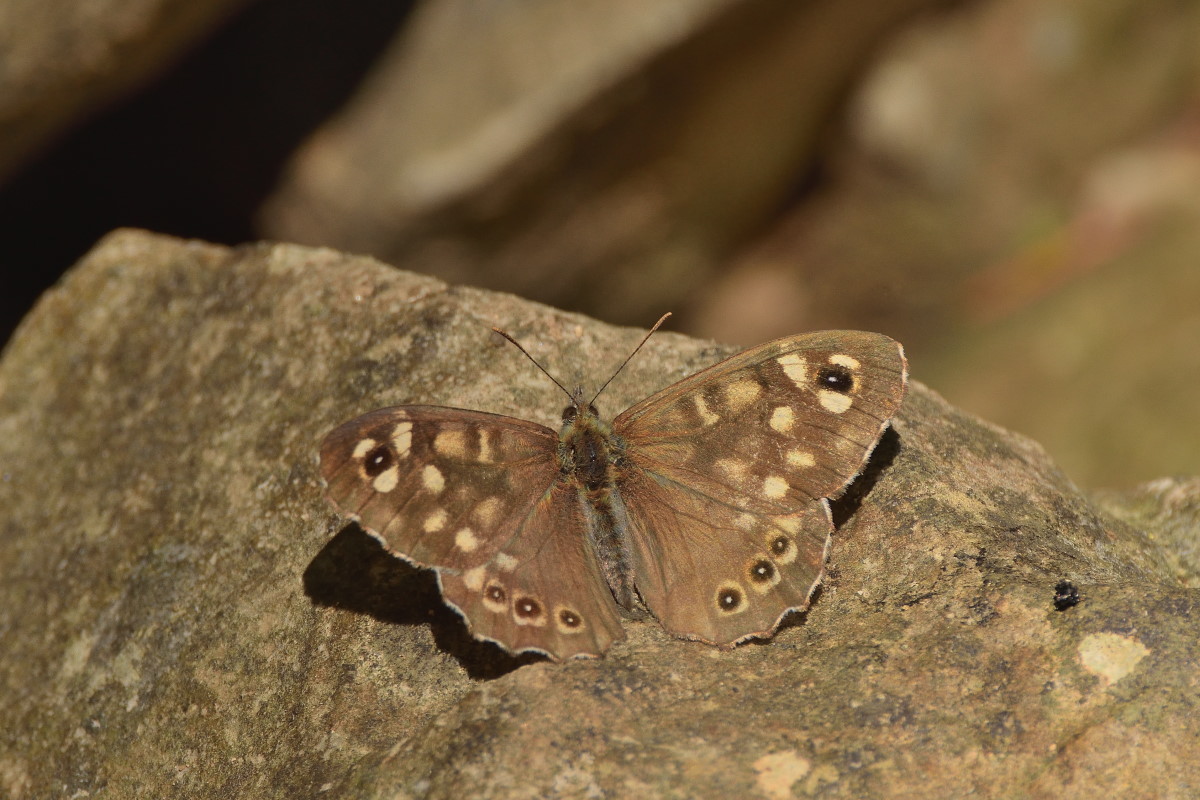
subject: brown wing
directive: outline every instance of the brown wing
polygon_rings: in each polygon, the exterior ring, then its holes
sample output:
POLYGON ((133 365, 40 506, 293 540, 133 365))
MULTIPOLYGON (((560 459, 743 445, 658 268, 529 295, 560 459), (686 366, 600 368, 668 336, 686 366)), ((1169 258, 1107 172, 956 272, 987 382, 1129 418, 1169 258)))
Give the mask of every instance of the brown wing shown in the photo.
POLYGON ((438 570, 444 597, 464 615, 474 636, 500 643, 513 652, 539 651, 559 660, 573 657, 600 656, 614 640, 624 639, 617 606, 584 535, 584 511, 578 491, 572 486, 559 484, 547 491, 518 525, 501 550, 489 562, 465 571, 438 570))
POLYGON ((669 633, 718 645, 729 645, 749 638, 771 635, 789 610, 804 610, 822 578, 832 526, 826 500, 813 501, 791 514, 765 515, 737 509, 643 471, 631 471, 620 489, 629 509, 635 583, 643 600, 669 633))
POLYGON ((858 475, 906 392, 907 367, 900 344, 883 335, 854 331, 832 331, 785 338, 748 350, 667 388, 618 415, 612 427, 626 443, 626 465, 617 485, 629 512, 636 584, 645 602, 669 631, 722 645, 771 632, 789 609, 804 608, 821 577, 831 524, 826 502, 858 475))
POLYGON ((438 571, 445 597, 464 615, 474 635, 491 639, 512 651, 537 650, 557 658, 600 654, 621 632, 615 604, 587 546, 577 490, 560 482, 556 434, 543 426, 499 415, 430 406, 409 406, 381 409, 348 422, 331 432, 321 445, 321 470, 331 502, 399 557, 438 571))

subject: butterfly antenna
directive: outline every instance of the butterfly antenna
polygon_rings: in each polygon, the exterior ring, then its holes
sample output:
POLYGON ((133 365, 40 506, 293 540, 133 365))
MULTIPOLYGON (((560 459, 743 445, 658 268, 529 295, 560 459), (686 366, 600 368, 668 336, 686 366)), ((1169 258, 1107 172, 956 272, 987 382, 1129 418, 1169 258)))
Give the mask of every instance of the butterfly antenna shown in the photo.
POLYGON ((510 335, 504 331, 496 327, 492 327, 493 331, 506 339, 512 344, 524 355, 544 374, 568 396, 574 402, 575 399, 571 392, 556 379, 553 375, 528 353, 522 345, 510 335))
POLYGON ((662 325, 672 314, 668 311, 656 322, 641 341, 621 364, 608 380, 596 393, 591 402, 593 404, 598 397, 624 368, 638 351, 644 346, 649 339, 662 325))

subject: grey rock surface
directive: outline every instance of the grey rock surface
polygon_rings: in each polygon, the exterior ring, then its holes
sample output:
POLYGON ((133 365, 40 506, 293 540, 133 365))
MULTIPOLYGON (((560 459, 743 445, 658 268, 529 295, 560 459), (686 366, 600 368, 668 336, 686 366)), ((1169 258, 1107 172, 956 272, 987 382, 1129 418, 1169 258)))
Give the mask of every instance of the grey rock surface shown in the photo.
MULTIPOLYGON (((1176 553, 1198 534, 1193 513, 1166 539, 1105 512, 1070 484, 1034 442, 969 417, 917 383, 867 472, 837 504, 831 578, 810 611, 770 641, 726 651, 671 638, 652 621, 626 623, 629 636, 603 659, 559 664, 510 656, 468 637, 427 574, 407 567, 327 508, 316 475, 316 444, 333 425, 372 408, 404 402, 450 403, 555 424, 563 396, 488 327, 502 325, 568 383, 600 383, 641 336, 509 296, 454 286, 332 251, 274 244, 231 249, 122 230, 103 240, 28 316, 0 361, 0 729, 0 795, 15 797, 766 797, 1193 797, 1200 791, 1195 577, 1176 553), (1080 588, 1080 604, 1056 611, 1053 587, 1067 579, 1080 588)), ((726 354, 721 348, 665 332, 656 336, 604 396, 607 415, 726 354)))

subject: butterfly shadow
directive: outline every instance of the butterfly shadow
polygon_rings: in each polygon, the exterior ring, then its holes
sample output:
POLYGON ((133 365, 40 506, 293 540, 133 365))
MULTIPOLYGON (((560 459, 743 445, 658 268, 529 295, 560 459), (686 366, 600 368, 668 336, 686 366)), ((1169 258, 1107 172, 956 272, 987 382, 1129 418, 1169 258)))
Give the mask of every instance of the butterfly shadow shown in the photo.
MULTIPOLYGON (((882 475, 891 465, 900 451, 900 437, 890 426, 883 434, 860 474, 849 484, 841 495, 829 500, 831 514, 836 530, 840 530, 858 510, 866 497, 882 475)), ((807 618, 808 609, 801 611, 793 610, 781 620, 778 631, 802 625, 807 618)), ((825 582, 817 586, 810 600, 810 608, 818 603, 825 590, 825 582)), ((746 644, 781 646, 777 638, 757 639, 746 644)), ((836 566, 827 564, 827 574, 836 575, 836 566)))
POLYGON ((478 640, 470 635, 461 616, 442 601, 437 579, 433 571, 414 566, 388 553, 379 542, 355 524, 349 524, 330 540, 310 562, 303 575, 304 592, 315 604, 366 614, 384 623, 413 626, 428 624, 438 647, 458 660, 473 680, 490 680, 500 677, 522 666, 544 660, 543 656, 530 653, 514 656, 493 643, 478 640))
POLYGON ((900 438, 893 427, 889 426, 877 443, 862 471, 846 488, 840 496, 830 499, 830 509, 835 528, 840 529, 858 510, 869 493, 882 475, 891 465, 902 448, 900 438))

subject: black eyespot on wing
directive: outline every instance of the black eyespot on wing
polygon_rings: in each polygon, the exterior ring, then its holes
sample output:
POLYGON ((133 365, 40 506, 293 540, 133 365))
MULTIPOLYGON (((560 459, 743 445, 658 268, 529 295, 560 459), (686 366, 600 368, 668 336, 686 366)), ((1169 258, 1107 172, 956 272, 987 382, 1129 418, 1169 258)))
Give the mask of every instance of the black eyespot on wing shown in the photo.
POLYGON ((854 389, 854 375, 846 368, 839 365, 832 365, 821 368, 817 374, 817 383, 819 388, 829 390, 843 394, 849 394, 854 389))
POLYGON ((396 463, 396 458, 391 448, 385 443, 381 443, 372 448, 365 456, 363 462, 363 469, 368 477, 373 478, 384 472, 396 463))
POLYGON ((717 603, 720 610, 726 612, 732 612, 741 608, 744 602, 744 597, 741 591, 736 588, 729 586, 721 588, 718 592, 717 599, 717 603))
POLYGON ((773 539, 770 544, 770 548, 773 555, 777 557, 786 555, 792 547, 791 541, 785 536, 780 535, 773 539))
POLYGON ((776 570, 773 564, 767 559, 759 559, 752 564, 749 571, 749 578, 752 582, 759 583, 769 583, 775 576, 776 570))
POLYGON ((542 608, 540 603, 535 599, 528 597, 522 597, 517 599, 514 605, 514 612, 517 616, 525 618, 536 618, 541 614, 542 608))
POLYGON ((488 599, 497 604, 504 604, 507 600, 507 596, 504 588, 496 584, 492 584, 486 588, 486 595, 488 599))
POLYGON ((581 617, 575 612, 569 609, 560 609, 558 617, 560 622, 564 627, 572 629, 579 627, 582 622, 581 617))

